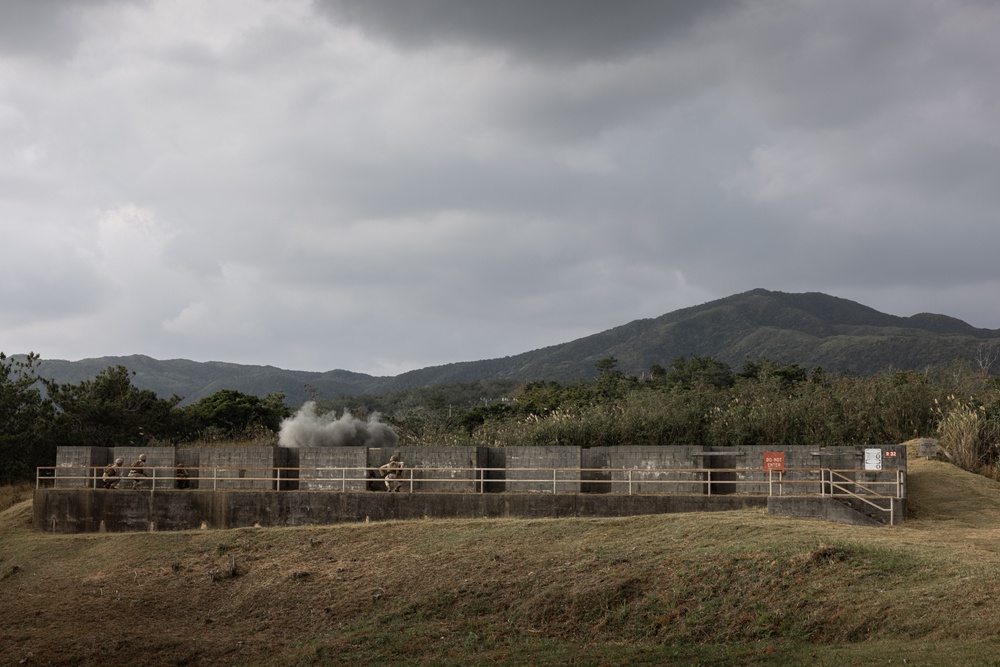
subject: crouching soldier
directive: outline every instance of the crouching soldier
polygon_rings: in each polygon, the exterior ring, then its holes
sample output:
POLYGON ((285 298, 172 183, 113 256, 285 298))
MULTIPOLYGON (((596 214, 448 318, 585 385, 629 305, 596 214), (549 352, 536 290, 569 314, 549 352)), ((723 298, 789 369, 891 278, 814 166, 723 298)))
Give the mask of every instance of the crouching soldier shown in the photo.
POLYGON ((102 480, 104 489, 112 489, 116 488, 120 481, 120 473, 121 467, 124 462, 122 458, 117 458, 113 463, 106 466, 103 471, 102 480))
POLYGON ((132 489, 139 489, 141 484, 141 478, 146 478, 145 467, 146 456, 144 453, 139 455, 138 459, 131 464, 128 477, 133 480, 132 485, 132 489))
POLYGON ((189 478, 189 474, 185 468, 181 465, 178 465, 175 470, 176 486, 177 489, 188 489, 190 485, 189 478))
POLYGON ((389 462, 380 466, 380 470, 385 479, 385 484, 388 492, 400 491, 402 485, 402 479, 404 463, 400 461, 398 455, 392 455, 389 462))

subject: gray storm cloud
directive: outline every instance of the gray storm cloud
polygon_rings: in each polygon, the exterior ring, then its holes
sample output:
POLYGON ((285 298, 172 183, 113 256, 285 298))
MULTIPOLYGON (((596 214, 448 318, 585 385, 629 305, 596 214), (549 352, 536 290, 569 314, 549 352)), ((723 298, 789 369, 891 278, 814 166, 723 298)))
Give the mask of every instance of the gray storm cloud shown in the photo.
POLYGON ((394 447, 398 444, 398 436, 388 425, 381 423, 379 413, 374 413, 365 421, 356 418, 346 409, 338 419, 335 412, 317 414, 315 402, 309 401, 302 406, 294 416, 285 420, 282 424, 279 437, 279 445, 283 447, 332 447, 339 446, 394 447))
POLYGON ((209 360, 321 372, 339 369, 382 377, 455 362, 507 358, 759 287, 782 292, 824 292, 892 314, 942 313, 988 329, 1000 327, 996 249, 1000 244, 1000 79, 992 69, 1000 58, 1000 3, 983 0, 617 0, 503 0, 314 0, 195 2, 160 0, 3 0, 0 22, 0 231, 19 247, 0 263, 0 343, 5 354, 39 351, 45 359, 81 359, 140 352, 153 358, 209 360))
POLYGON ((620 0, 614 3, 576 0, 507 0, 501 3, 470 3, 459 0, 409 0, 405 3, 388 0, 314 0, 314 7, 332 19, 355 25, 372 36, 389 40, 396 47, 421 48, 444 43, 500 48, 515 56, 569 61, 574 59, 599 60, 622 58, 659 45, 664 40, 682 34, 702 19, 738 8, 741 0, 702 0, 694 2, 655 0, 620 0))

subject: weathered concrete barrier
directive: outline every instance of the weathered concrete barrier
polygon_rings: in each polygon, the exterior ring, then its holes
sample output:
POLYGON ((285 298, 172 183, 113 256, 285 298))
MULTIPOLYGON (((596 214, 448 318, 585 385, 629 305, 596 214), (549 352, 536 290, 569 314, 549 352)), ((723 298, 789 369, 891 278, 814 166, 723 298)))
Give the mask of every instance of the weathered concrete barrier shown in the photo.
POLYGON ((36 528, 57 533, 126 532, 209 528, 218 529, 258 526, 264 527, 318 525, 352 522, 426 518, 517 518, 616 517, 649 514, 705 511, 724 511, 767 506, 767 497, 742 495, 709 496, 705 495, 657 495, 498 493, 395 493, 297 491, 293 492, 239 490, 108 490, 69 488, 37 489, 34 494, 33 519, 36 528))
POLYGON ((712 447, 679 446, 582 448, 573 446, 504 447, 290 448, 275 447, 145 448, 59 447, 56 467, 39 470, 34 522, 39 529, 61 532, 170 530, 207 527, 282 526, 428 517, 591 517, 736 509, 767 506, 772 515, 811 518, 861 524, 870 505, 892 500, 886 517, 874 512, 882 522, 901 522, 905 508, 906 449, 893 444, 818 448, 712 447), (127 461, 147 453, 147 490, 116 489, 99 491, 102 467, 117 456, 127 461), (386 487, 376 471, 394 455, 405 461, 402 494, 373 493, 386 487), (178 468, 187 475, 179 480, 178 468))
POLYGON ((364 469, 377 469, 394 454, 406 463, 405 477, 413 481, 414 491, 495 492, 550 492, 555 484, 561 492, 618 493, 658 493, 664 490, 663 481, 674 480, 668 491, 681 494, 769 494, 770 478, 760 475, 761 469, 773 467, 785 468, 784 482, 799 485, 813 480, 816 492, 821 488, 819 468, 857 471, 858 481, 874 481, 872 474, 887 476, 906 469, 905 448, 893 445, 810 448, 794 446, 775 453, 764 447, 629 446, 581 448, 574 446, 480 447, 457 446, 376 448, 354 447, 298 448, 270 447, 210 447, 187 449, 168 447, 58 447, 54 487, 98 487, 102 467, 120 457, 128 464, 145 453, 151 474, 171 479, 177 466, 188 469, 190 488, 216 488, 266 490, 378 490, 383 486, 364 469), (865 452, 879 451, 878 468, 868 469, 865 452), (782 465, 766 464, 777 454, 782 465), (703 470, 702 476, 691 477, 691 470, 703 470), (440 479, 446 469, 448 479, 440 479), (711 485, 705 484, 710 473, 711 485))
POLYGON ((832 497, 802 496, 772 496, 767 499, 768 514, 773 516, 817 519, 859 526, 879 526, 902 523, 905 512, 905 499, 897 498, 886 498, 882 500, 891 504, 891 508, 887 507, 878 520, 852 507, 847 503, 832 497))

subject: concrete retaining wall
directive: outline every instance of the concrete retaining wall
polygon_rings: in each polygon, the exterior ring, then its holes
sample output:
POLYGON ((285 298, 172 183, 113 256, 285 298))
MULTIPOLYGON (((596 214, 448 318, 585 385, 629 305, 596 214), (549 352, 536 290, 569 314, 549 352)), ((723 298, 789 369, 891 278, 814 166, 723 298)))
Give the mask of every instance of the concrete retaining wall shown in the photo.
POLYGON ((830 497, 809 497, 805 496, 785 497, 768 497, 767 507, 769 515, 774 516, 804 519, 816 519, 841 523, 851 525, 877 527, 892 523, 897 524, 902 523, 905 511, 905 499, 888 499, 892 504, 892 512, 883 514, 879 520, 856 510, 848 505, 830 497))
POLYGON ((82 489, 44 489, 35 491, 33 507, 35 527, 57 533, 128 532, 208 528, 219 529, 259 526, 263 527, 317 525, 374 520, 437 518, 503 518, 604 517, 699 511, 724 511, 766 506, 766 498, 749 496, 651 496, 515 493, 494 494, 474 493, 441 493, 401 494, 354 492, 339 493, 302 491, 292 493, 233 490, 214 491, 200 490, 133 491, 82 489))
MULTIPOLYGON (((846 470, 840 484, 844 490, 865 495, 867 486, 884 495, 902 492, 896 516, 901 521, 905 507, 905 489, 871 483, 895 481, 897 470, 906 470, 905 447, 882 445, 880 471, 864 470, 865 447, 793 448, 783 451, 785 470, 770 483, 761 472, 769 448, 629 447, 453 447, 347 448, 207 447, 202 449, 59 447, 53 488, 36 491, 36 526, 68 533, 105 530, 142 530, 208 526, 283 525, 422 516, 610 516, 667 511, 697 511, 732 506, 763 506, 769 495, 799 497, 825 492, 817 467, 846 470), (146 492, 126 489, 126 483, 111 491, 93 489, 101 467, 118 456, 126 460, 122 473, 141 452, 147 454, 146 492), (384 482, 374 471, 396 453, 406 464, 402 494, 366 493, 385 490, 384 482), (192 477, 189 489, 175 489, 176 466, 187 467, 192 477), (77 498, 59 494, 63 491, 97 492, 77 498), (406 499, 365 499, 369 497, 406 497, 406 499)), ((837 520, 842 507, 773 498, 775 511, 837 520)))

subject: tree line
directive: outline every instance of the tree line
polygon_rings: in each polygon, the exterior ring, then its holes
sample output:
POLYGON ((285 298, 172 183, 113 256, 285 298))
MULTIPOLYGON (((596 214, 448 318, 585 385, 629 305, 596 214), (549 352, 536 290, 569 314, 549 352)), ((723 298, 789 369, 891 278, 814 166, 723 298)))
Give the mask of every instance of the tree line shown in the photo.
POLYGON ((179 407, 182 397, 159 398, 154 392, 137 388, 132 381, 133 373, 123 366, 108 367, 92 379, 75 384, 54 382, 36 375, 40 356, 33 353, 15 361, 0 352, 0 483, 5 484, 34 477, 36 467, 55 465, 57 446, 139 446, 174 445, 198 441, 230 441, 260 432, 267 436, 277 433, 281 423, 290 413, 280 393, 261 398, 231 390, 222 390, 191 405, 179 407))
POLYGON ((489 446, 575 445, 583 447, 633 445, 812 447, 867 444, 896 444, 920 437, 937 437, 942 454, 965 468, 996 477, 1000 455, 1000 381, 980 359, 970 363, 960 361, 918 372, 890 368, 870 376, 828 373, 822 369, 760 359, 746 362, 739 371, 711 357, 676 358, 665 367, 656 364, 639 377, 619 372, 615 357, 598 360, 593 380, 574 382, 540 381, 522 383, 492 382, 424 388, 393 394, 344 398, 319 403, 363 412, 380 411, 399 433, 403 445, 438 444, 489 446))
MULTIPOLYGON (((378 395, 346 396, 316 400, 319 412, 349 411, 362 419, 376 412, 398 433, 402 445, 530 446, 535 445, 615 446, 621 445, 764 446, 776 448, 899 443, 917 437, 937 437, 944 454, 963 467, 996 476, 1000 455, 1000 384, 983 364, 957 362, 920 372, 889 369, 870 376, 836 374, 763 359, 748 361, 738 370, 710 357, 679 358, 636 376, 619 372, 616 359, 609 357, 597 361, 594 378, 587 381, 492 381, 425 387, 378 395)), ((54 465, 58 445, 127 446, 165 446, 244 443, 276 445, 281 424, 292 412, 279 392, 262 398, 225 389, 190 405, 180 407, 181 397, 161 398, 132 384, 132 374, 123 366, 108 367, 91 380, 62 384, 37 377, 38 355, 12 361, 0 352, 0 484, 33 477, 36 467, 54 465)))

